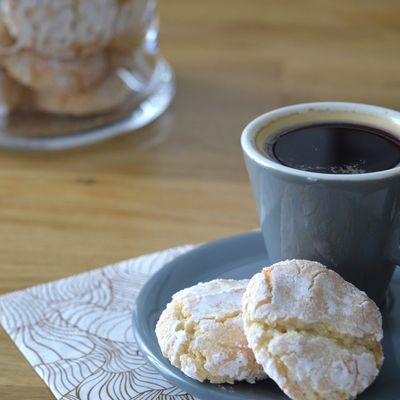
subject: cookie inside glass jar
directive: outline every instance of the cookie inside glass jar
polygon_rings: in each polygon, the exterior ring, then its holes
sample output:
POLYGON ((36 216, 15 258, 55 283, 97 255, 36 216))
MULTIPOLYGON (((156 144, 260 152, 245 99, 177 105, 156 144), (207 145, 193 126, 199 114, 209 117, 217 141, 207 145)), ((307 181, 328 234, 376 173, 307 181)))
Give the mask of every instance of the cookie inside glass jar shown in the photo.
POLYGON ((167 64, 160 62, 157 43, 157 20, 154 0, 5 0, 0 3, 0 111, 7 119, 2 121, 1 128, 7 133, 13 130, 16 136, 36 136, 37 132, 32 135, 21 121, 30 121, 43 132, 43 136, 62 135, 95 129, 122 119, 132 114, 139 104, 156 92, 165 81, 166 74, 160 74, 160 68, 168 71, 169 99, 147 120, 153 119, 165 109, 173 95, 173 76, 167 64), (23 118, 14 116, 16 112, 24 113, 23 118), (60 123, 53 133, 55 123, 60 123), (55 121, 57 117, 64 120, 55 121))

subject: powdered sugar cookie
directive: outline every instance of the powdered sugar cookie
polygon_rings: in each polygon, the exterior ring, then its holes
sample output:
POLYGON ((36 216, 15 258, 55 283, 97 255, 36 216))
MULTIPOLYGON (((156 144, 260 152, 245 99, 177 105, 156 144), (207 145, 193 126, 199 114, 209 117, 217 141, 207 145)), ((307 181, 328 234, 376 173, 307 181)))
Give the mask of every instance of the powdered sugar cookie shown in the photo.
POLYGON ((55 58, 48 58, 41 56, 34 52, 29 50, 23 50, 3 57, 1 61, 8 74, 23 84, 35 90, 43 91, 47 91, 51 93, 72 93, 85 90, 94 86, 103 80, 108 71, 108 61, 103 51, 98 51, 89 55, 77 57, 71 60, 59 60, 55 58))
POLYGON ((89 90, 83 92, 66 95, 46 92, 36 92, 34 95, 36 105, 38 109, 45 111, 59 114, 74 115, 78 116, 83 115, 93 115, 109 111, 123 103, 129 96, 131 91, 122 79, 117 74, 112 74, 97 86, 89 90))
POLYGON ((343 400, 352 398, 366 389, 376 377, 383 362, 382 349, 380 343, 382 338, 381 315, 375 304, 366 294, 341 278, 338 274, 315 262, 300 260, 293 260, 278 263, 264 269, 251 279, 243 298, 243 317, 245 334, 258 362, 262 365, 265 371, 281 388, 293 400, 343 400))
POLYGON ((213 383, 233 382, 243 380, 253 383, 258 379, 266 378, 263 370, 255 361, 254 355, 248 347, 243 331, 241 314, 242 296, 249 280, 225 280, 220 279, 200 284, 177 292, 161 315, 156 327, 156 333, 163 355, 168 358, 173 365, 181 369, 185 374, 194 379, 201 381, 208 380, 213 383))
POLYGON ((17 41, 19 48, 32 48, 36 51, 49 56, 73 56, 82 52, 95 50, 105 45, 114 36, 116 20, 119 4, 117 0, 33 0, 1 0, 1 10, 5 25, 10 33, 17 41))

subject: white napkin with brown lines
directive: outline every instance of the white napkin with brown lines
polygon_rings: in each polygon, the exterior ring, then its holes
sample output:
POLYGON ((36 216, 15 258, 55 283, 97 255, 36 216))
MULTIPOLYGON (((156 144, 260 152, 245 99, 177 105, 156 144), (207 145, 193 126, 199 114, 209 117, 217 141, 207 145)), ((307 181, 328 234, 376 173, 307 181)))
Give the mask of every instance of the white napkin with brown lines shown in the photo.
POLYGON ((194 247, 183 246, 139 257, 78 275, 0 296, 0 323, 22 353, 38 374, 44 381, 57 399, 66 400, 194 400, 191 395, 181 391, 166 380, 141 356, 133 336, 131 317, 137 295, 141 287, 150 276, 169 261, 194 247))

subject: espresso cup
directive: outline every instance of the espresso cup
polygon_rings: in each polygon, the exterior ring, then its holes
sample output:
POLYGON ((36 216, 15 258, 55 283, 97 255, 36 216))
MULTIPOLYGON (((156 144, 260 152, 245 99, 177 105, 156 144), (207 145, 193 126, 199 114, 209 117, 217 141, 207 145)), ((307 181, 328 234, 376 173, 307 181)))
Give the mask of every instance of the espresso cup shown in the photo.
POLYGON ((294 105, 282 108, 263 114, 248 124, 242 133, 241 144, 260 220, 262 232, 269 258, 272 263, 288 259, 305 259, 317 261, 336 271, 345 279, 364 291, 379 305, 383 304, 388 286, 395 268, 400 262, 400 165, 383 171, 355 174, 332 174, 313 172, 287 167, 269 155, 264 149, 265 143, 283 131, 310 124, 338 122, 363 125, 382 130, 400 140, 400 113, 389 109, 368 105, 339 102, 323 102, 294 105))

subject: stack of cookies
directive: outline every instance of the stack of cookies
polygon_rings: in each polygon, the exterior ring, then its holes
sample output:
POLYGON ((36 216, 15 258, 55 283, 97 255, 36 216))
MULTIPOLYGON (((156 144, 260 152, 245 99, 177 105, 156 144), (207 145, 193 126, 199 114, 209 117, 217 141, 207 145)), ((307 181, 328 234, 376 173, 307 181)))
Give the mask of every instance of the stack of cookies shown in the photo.
POLYGON ((0 109, 3 114, 17 108, 34 108, 51 113, 71 115, 90 115, 109 111, 123 102, 129 96, 129 88, 116 71, 119 67, 134 68, 136 63, 134 59, 140 51, 148 22, 148 0, 2 0, 0 6, 0 109))
POLYGON ((251 383, 268 377, 274 380, 287 396, 295 400, 344 400, 353 398, 366 389, 375 379, 383 362, 383 354, 380 342, 383 336, 381 315, 375 303, 364 293, 332 271, 317 262, 301 260, 291 260, 278 263, 264 269, 249 280, 217 280, 199 284, 176 293, 161 315, 156 327, 156 334, 163 354, 171 363, 193 379, 215 383, 232 383, 243 380, 251 383))

